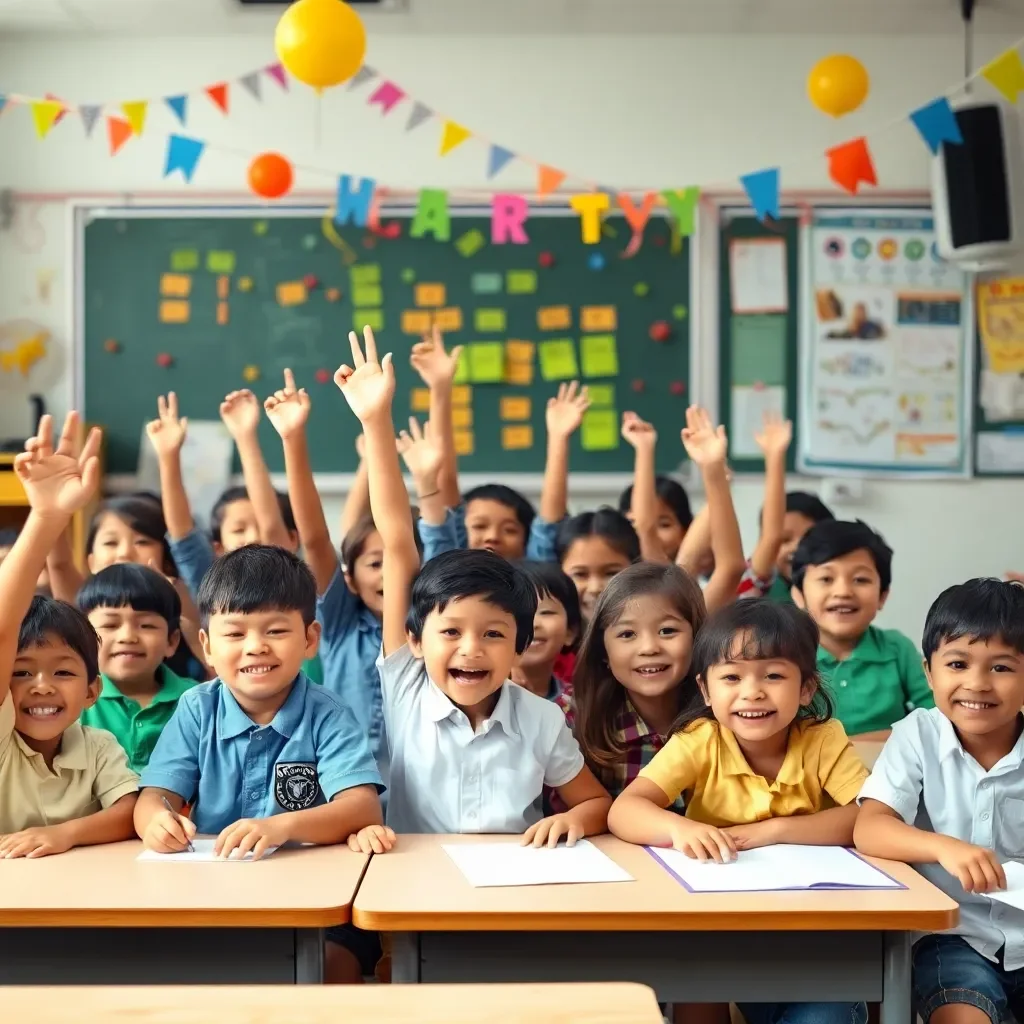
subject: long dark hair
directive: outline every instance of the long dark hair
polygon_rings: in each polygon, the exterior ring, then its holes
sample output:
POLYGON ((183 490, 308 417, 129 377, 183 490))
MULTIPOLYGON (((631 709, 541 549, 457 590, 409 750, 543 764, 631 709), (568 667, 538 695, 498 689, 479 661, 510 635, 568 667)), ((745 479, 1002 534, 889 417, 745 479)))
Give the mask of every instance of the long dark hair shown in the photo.
POLYGON ((177 576, 177 571, 166 540, 167 528, 160 502, 143 493, 111 498, 103 503, 93 516, 87 536, 86 551, 92 553, 98 531, 105 516, 113 515, 120 519, 134 531, 161 544, 162 548, 162 571, 168 576, 177 576))

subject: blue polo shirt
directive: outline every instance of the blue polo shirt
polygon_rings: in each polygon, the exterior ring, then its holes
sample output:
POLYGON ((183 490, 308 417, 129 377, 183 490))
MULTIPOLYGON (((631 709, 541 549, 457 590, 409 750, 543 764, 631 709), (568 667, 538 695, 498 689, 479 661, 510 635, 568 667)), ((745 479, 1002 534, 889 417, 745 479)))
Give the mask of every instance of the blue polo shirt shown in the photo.
POLYGON ((340 792, 361 785, 374 785, 379 793, 384 788, 364 734, 353 713, 334 695, 299 673, 283 706, 267 726, 257 726, 241 708, 228 687, 218 680, 196 686, 182 695, 174 715, 160 736, 141 781, 142 786, 163 788, 176 794, 192 806, 192 818, 200 834, 216 834, 241 818, 264 818, 280 813, 304 810, 324 804, 340 792))

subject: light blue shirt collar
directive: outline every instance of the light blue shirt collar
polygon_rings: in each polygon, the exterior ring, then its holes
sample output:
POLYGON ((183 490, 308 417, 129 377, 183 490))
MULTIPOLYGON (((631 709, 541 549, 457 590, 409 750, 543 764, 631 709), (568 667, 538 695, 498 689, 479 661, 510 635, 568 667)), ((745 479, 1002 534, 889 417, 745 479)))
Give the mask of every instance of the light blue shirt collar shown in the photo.
MULTIPOLYGON (((279 709, 268 726, 285 738, 291 737, 301 721, 305 704, 305 688, 308 683, 304 675, 300 672, 291 685, 291 689, 284 703, 279 709)), ((221 680, 223 691, 223 700, 221 704, 218 731, 224 738, 232 739, 251 731, 260 728, 242 709, 230 688, 221 680)))

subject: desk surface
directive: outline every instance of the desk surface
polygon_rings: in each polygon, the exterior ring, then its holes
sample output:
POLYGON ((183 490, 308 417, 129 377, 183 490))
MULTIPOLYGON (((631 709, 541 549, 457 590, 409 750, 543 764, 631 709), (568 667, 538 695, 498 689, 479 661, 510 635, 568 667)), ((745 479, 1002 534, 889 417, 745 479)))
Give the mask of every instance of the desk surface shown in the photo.
POLYGON ((660 1024, 662 1018, 653 991, 638 984, 495 985, 399 985, 271 987, 123 987, 88 987, 4 988, 4 1024, 63 1024, 76 1018, 95 1024, 128 1020, 145 1024, 262 1024, 335 1024, 340 1020, 372 1020, 377 1024, 519 1024, 526 1020, 542 1024, 660 1024))
POLYGON ((244 863, 137 863, 142 846, 138 840, 102 846, 78 848, 56 857, 0 861, 0 927, 260 927, 319 928, 349 921, 351 903, 369 858, 338 846, 280 850, 264 861, 244 863))
POLYGON ((442 844, 481 841, 519 842, 519 836, 449 836, 401 835, 393 852, 373 857, 353 904, 353 922, 361 928, 388 931, 596 931, 601 930, 652 931, 941 930, 956 924, 958 905, 908 866, 880 861, 886 872, 908 886, 907 890, 704 894, 690 894, 645 849, 625 843, 607 834, 591 840, 632 875, 634 882, 473 889, 442 848, 442 844))

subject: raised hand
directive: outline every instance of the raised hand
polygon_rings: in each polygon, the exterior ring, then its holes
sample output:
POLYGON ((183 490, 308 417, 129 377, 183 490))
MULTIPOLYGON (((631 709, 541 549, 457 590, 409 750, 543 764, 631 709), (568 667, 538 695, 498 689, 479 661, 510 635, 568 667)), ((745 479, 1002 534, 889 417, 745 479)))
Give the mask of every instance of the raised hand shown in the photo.
POLYGON ((283 440, 304 429, 310 412, 311 402, 305 388, 297 389, 293 372, 286 368, 284 372, 284 387, 271 395, 264 401, 264 408, 270 421, 283 440))
POLYGON ((256 435, 260 414, 259 400, 248 388, 229 393, 219 407, 220 415, 230 434, 236 441, 241 437, 256 435))
POLYGON ((724 426, 720 425, 716 428, 713 424, 706 410, 697 406, 692 406, 687 409, 686 416, 687 425, 681 432, 682 442, 689 458, 697 465, 703 467, 725 462, 728 448, 727 437, 724 426))
POLYGON ((158 396, 158 418, 150 421, 146 424, 146 432, 158 456, 172 454, 180 450, 186 438, 188 422, 187 417, 179 418, 177 394, 172 391, 166 397, 162 395, 158 396))
POLYGON ((353 365, 343 364, 335 373, 334 380, 357 417, 364 423, 379 416, 390 416, 391 404, 395 388, 395 377, 391 353, 385 354, 382 360, 378 361, 377 349, 372 329, 368 325, 364 330, 365 355, 356 332, 350 332, 350 337, 353 365))
POLYGON ((586 386, 580 387, 577 381, 559 385, 557 396, 548 400, 545 416, 548 436, 567 438, 580 427, 583 416, 590 405, 589 392, 586 386))
POLYGON ((657 433, 653 425, 641 419, 635 412, 628 411, 623 413, 621 435, 634 449, 653 449, 657 440, 657 433))
POLYGON ((413 346, 410 358, 410 365, 418 372, 424 383, 431 387, 450 383, 455 378, 462 347, 457 345, 450 353, 446 352, 442 335, 435 323, 430 334, 423 337, 422 341, 413 346))
POLYGON ((79 447, 78 439, 80 430, 78 412, 68 412, 57 447, 53 443, 53 421, 49 414, 41 418, 37 435, 27 440, 25 452, 18 455, 14 464, 15 472, 23 485, 33 511, 42 516, 70 516, 84 507, 96 492, 100 476, 99 455, 101 432, 97 427, 91 430, 84 445, 79 447))
POLYGON ((792 425, 790 421, 783 419, 777 411, 766 411, 763 416, 762 429, 754 434, 754 440, 764 454, 766 458, 785 454, 792 440, 792 425))
POLYGON ((397 447, 410 473, 416 480, 431 479, 436 483, 436 476, 443 461, 443 453, 434 436, 431 422, 427 422, 422 430, 415 417, 410 417, 408 430, 402 430, 397 437, 397 447))

